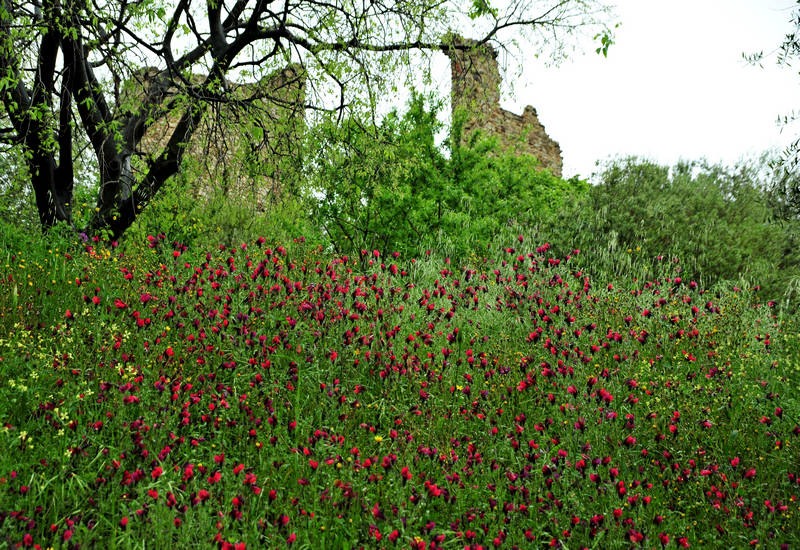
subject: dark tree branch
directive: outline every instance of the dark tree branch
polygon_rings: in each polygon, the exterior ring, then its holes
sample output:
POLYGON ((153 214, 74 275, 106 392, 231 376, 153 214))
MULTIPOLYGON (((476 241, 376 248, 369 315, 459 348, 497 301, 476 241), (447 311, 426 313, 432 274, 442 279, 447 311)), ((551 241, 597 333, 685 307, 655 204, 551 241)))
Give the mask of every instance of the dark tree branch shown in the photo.
POLYGON ((227 44, 226 35, 221 19, 221 4, 220 0, 207 0, 207 9, 210 32, 211 52, 214 59, 220 59, 227 44))
POLYGON ((111 120, 111 112, 101 91, 80 41, 67 36, 62 36, 62 42, 64 55, 69 61, 74 71, 72 76, 73 88, 73 94, 77 101, 77 106, 85 129, 99 157, 103 155, 107 140, 106 126, 111 120))
POLYGON ((59 160, 55 175, 58 188, 53 189, 54 195, 57 191, 60 199, 56 203, 61 218, 72 225, 72 210, 71 203, 74 186, 73 136, 72 123, 72 93, 70 88, 72 84, 72 70, 70 65, 66 65, 62 76, 60 98, 58 143, 59 155, 59 160))
POLYGON ((37 73, 35 78, 34 95, 31 103, 36 104, 40 100, 49 106, 52 101, 52 96, 55 91, 54 77, 57 55, 60 44, 59 38, 56 32, 48 29, 43 37, 37 64, 37 73))
POLYGON ((188 8, 190 0, 180 0, 168 22, 161 49, 168 67, 172 67, 174 64, 174 59, 172 51, 172 41, 179 24, 180 18, 188 8))

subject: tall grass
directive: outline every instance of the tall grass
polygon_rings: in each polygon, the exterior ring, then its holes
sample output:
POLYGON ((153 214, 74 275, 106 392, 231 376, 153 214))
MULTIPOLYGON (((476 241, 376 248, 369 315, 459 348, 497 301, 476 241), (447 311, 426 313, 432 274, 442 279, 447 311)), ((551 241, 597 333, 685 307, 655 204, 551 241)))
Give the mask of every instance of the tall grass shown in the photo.
MULTIPOLYGON (((4 264, 0 279, 0 446, 0 544, 7 546, 186 547, 531 547, 734 547, 746 543, 789 548, 799 545, 800 403, 794 390, 800 383, 800 342, 796 319, 762 303, 749 287, 703 289, 668 260, 647 268, 626 251, 605 252, 610 266, 619 258, 621 276, 590 276, 584 250, 560 256, 530 233, 520 233, 468 259, 448 259, 437 252, 417 258, 377 250, 345 260, 299 237, 282 244, 260 239, 232 245, 191 247, 158 235, 116 247, 75 241, 68 251, 31 247, 4 264)), ((24 237, 5 234, 8 243, 24 237)))

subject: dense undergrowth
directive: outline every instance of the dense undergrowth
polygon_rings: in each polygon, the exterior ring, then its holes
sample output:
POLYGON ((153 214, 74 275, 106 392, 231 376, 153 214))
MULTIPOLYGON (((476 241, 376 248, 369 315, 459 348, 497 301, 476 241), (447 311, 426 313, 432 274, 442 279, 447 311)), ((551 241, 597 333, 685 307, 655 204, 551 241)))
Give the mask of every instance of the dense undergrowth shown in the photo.
POLYGON ((536 241, 550 243, 556 255, 565 256, 575 249, 583 251, 578 260, 585 272, 604 280, 651 276, 663 259, 680 261, 684 276, 710 288, 719 283, 759 288, 758 299, 794 309, 800 302, 800 192, 797 175, 770 168, 769 157, 728 167, 696 161, 665 167, 645 159, 619 158, 602 167, 591 185, 577 177, 565 180, 541 170, 534 156, 501 150, 497 142, 473 133, 468 143, 463 142, 458 117, 444 146, 436 146, 436 137, 441 129, 436 106, 416 95, 405 114, 391 113, 377 127, 359 119, 321 125, 307 136, 305 168, 286 183, 285 193, 255 216, 251 202, 225 193, 225 185, 205 202, 185 191, 200 174, 189 167, 173 187, 145 210, 127 235, 134 242, 159 233, 189 246, 221 243, 231 246, 265 235, 287 242, 297 234, 333 253, 361 258, 361 250, 393 250, 410 257, 423 257, 431 251, 463 263, 481 257, 498 244, 512 240, 518 233, 531 233, 536 241))
MULTIPOLYGON (((466 548, 554 546, 569 548, 800 546, 800 398, 800 343, 797 308, 800 298, 800 210, 795 176, 769 174, 762 164, 726 168, 697 161, 668 168, 638 158, 609 162, 593 185, 540 172, 535 158, 501 151, 478 135, 463 145, 456 123, 448 151, 436 147, 437 113, 416 97, 405 115, 391 114, 377 128, 355 119, 309 134, 307 168, 283 182, 283 196, 270 198, 262 212, 223 191, 200 200, 186 188, 199 175, 189 165, 118 243, 56 227, 43 236, 30 229, 25 193, 9 187, 0 205, 17 223, 0 222, 0 547, 147 547, 466 548)), ((91 216, 91 207, 81 202, 75 219, 91 216)))
POLYGON ((546 546, 583 547, 740 547, 747 544, 791 548, 800 546, 800 425, 800 340, 795 319, 772 304, 758 303, 750 288, 724 284, 708 291, 684 274, 681 263, 665 258, 635 278, 598 278, 581 267, 583 251, 560 255, 524 236, 488 247, 483 255, 456 261, 436 253, 418 258, 372 250, 339 257, 302 238, 280 243, 262 239, 221 247, 187 246, 158 235, 113 246, 97 242, 48 244, 7 231, 0 291, 0 545, 54 547, 303 547, 469 548, 546 546))
POLYGON ((600 180, 581 200, 572 202, 553 216, 545 217, 539 224, 540 238, 548 240, 560 251, 580 248, 587 251, 584 267, 591 272, 617 278, 642 268, 651 268, 664 259, 680 262, 684 276, 710 286, 722 282, 759 288, 758 295, 761 301, 775 301, 794 310, 800 301, 800 214, 798 196, 779 187, 784 184, 779 173, 766 171, 764 161, 724 167, 700 161, 683 163, 670 168, 642 159, 628 158, 609 163, 599 176, 600 180))

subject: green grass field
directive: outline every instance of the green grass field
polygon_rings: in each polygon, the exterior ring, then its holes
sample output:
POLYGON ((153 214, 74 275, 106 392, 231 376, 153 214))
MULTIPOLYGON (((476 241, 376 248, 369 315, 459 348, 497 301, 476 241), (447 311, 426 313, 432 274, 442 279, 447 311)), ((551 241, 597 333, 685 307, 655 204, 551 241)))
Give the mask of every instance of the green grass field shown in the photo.
POLYGON ((190 249, 152 236, 144 243, 115 248, 95 242, 69 249, 7 250, 0 272, 0 547, 81 548, 459 548, 800 547, 800 338, 796 319, 756 300, 748 288, 706 289, 680 275, 679 264, 665 258, 646 279, 595 280, 569 257, 553 258, 547 246, 521 238, 460 265, 435 256, 418 259, 363 250, 364 257, 335 257, 298 239, 282 246, 262 240, 231 248, 190 249))

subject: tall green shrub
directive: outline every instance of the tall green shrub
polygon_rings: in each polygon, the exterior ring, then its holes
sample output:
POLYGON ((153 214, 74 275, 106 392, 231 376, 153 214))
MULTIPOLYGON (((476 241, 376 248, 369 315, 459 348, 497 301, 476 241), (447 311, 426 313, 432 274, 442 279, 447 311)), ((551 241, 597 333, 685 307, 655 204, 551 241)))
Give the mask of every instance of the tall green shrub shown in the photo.
POLYGON ((622 275, 635 264, 641 266, 667 260, 679 262, 686 277, 711 285, 720 281, 744 279, 761 288, 763 299, 780 299, 791 279, 800 270, 800 254, 795 247, 787 247, 797 229, 796 223, 777 220, 765 194, 765 182, 759 180, 758 172, 745 164, 728 168, 703 162, 683 162, 671 168, 633 157, 612 161, 599 176, 600 182, 592 188, 584 200, 563 209, 541 227, 542 235, 562 249, 581 248, 591 253, 583 258, 592 269, 622 275))
POLYGON ((318 127, 309 150, 316 152, 311 173, 312 188, 317 200, 315 217, 323 227, 335 248, 343 252, 360 254, 362 250, 388 250, 420 255, 430 248, 454 257, 464 257, 479 251, 506 229, 518 224, 527 225, 550 214, 586 191, 589 185, 579 180, 566 181, 540 170, 540 163, 531 155, 502 151, 496 141, 477 134, 466 144, 462 144, 459 119, 454 123, 448 151, 437 147, 435 137, 442 127, 437 115, 441 105, 414 94, 406 113, 391 112, 378 126, 353 118, 341 124, 332 121, 318 127))

